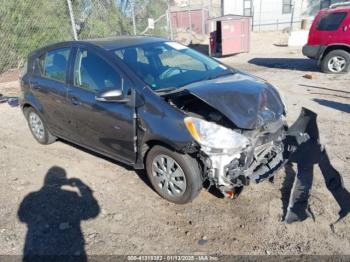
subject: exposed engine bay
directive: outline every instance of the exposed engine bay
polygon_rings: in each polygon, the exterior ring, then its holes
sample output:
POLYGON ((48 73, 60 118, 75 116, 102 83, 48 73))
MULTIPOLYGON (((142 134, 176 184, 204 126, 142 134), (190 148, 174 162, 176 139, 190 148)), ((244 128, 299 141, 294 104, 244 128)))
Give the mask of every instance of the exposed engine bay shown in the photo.
POLYGON ((196 96, 185 90, 185 91, 163 96, 167 102, 187 115, 207 121, 234 131, 244 137, 248 142, 243 147, 238 150, 222 150, 201 146, 197 155, 203 164, 203 173, 204 177, 210 184, 216 186, 226 197, 233 197, 234 193, 244 186, 254 183, 258 183, 274 176, 279 169, 287 162, 284 156, 285 147, 284 140, 286 137, 288 127, 282 116, 275 120, 264 123, 261 127, 254 129, 244 129, 237 126, 223 114, 196 96))

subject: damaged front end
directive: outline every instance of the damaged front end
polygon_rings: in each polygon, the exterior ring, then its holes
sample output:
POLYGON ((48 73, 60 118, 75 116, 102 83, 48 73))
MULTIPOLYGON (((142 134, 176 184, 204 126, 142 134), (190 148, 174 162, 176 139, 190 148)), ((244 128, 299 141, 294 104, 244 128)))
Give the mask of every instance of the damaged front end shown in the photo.
POLYGON ((201 153, 205 162, 206 170, 209 181, 213 184, 226 196, 233 197, 235 192, 240 188, 248 185, 253 182, 258 183, 274 176, 279 169, 285 164, 284 156, 284 140, 286 136, 286 127, 285 123, 282 119, 270 126, 254 132, 244 131, 241 134, 248 139, 249 143, 243 148, 230 152, 222 153, 218 153, 202 148, 201 153))
POLYGON ((208 88, 204 86, 190 86, 182 91, 165 96, 166 101, 186 114, 185 124, 194 139, 199 145, 198 157, 202 164, 204 177, 211 185, 215 185, 225 196, 231 197, 243 187, 252 183, 257 183, 273 177, 277 172, 287 161, 287 151, 286 138, 288 134, 288 127, 284 119, 285 107, 276 89, 265 83, 257 82, 243 76, 236 76, 236 80, 231 77, 230 81, 211 84, 208 88), (232 81, 237 85, 232 89, 232 81))

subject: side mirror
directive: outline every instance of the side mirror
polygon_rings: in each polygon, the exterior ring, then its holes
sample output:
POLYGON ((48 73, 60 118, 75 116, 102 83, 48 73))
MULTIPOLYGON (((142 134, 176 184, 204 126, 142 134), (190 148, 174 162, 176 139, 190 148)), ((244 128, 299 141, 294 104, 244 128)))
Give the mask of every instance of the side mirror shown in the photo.
POLYGON ((98 94, 95 98, 96 101, 105 102, 126 102, 129 100, 125 98, 122 92, 123 91, 119 89, 115 89, 113 90, 105 91, 98 94))

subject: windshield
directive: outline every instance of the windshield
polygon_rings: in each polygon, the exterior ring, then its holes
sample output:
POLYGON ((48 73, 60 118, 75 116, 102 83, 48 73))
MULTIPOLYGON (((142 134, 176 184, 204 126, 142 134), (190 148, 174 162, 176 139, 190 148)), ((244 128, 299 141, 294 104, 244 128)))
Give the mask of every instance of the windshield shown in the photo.
POLYGON ((173 90, 182 87, 191 83, 203 80, 216 78, 228 74, 232 74, 231 70, 212 59, 196 51, 175 42, 163 42, 159 43, 136 46, 114 50, 114 54, 124 61, 129 67, 155 91, 173 90))

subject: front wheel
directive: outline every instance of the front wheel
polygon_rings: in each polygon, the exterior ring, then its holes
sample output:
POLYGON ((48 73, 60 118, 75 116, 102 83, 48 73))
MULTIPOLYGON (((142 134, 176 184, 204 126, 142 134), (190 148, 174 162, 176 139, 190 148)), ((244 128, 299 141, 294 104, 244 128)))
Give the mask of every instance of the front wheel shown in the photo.
POLYGON ((349 70, 350 60, 350 54, 347 52, 343 50, 335 50, 330 52, 322 59, 321 64, 321 71, 325 73, 332 73, 336 74, 345 73, 349 70))
POLYGON ((199 193, 202 188, 203 183, 198 163, 195 159, 186 154, 181 154, 173 151, 161 146, 154 146, 147 155, 146 160, 146 171, 152 185, 159 195, 171 202, 178 204, 184 204, 192 201, 199 193))

